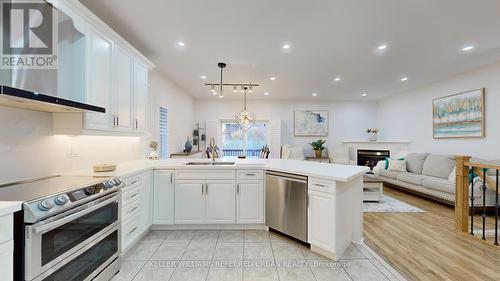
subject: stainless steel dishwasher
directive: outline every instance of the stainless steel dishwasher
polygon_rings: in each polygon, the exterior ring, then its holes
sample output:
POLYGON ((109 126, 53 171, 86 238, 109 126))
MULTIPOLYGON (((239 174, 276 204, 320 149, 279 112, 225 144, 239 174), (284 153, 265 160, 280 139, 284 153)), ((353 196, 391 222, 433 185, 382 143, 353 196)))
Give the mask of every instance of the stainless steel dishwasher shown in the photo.
POLYGON ((267 170, 266 175, 266 224, 268 227, 288 235, 304 242, 307 242, 307 203, 308 197, 307 182, 308 178, 304 176, 279 172, 267 170))

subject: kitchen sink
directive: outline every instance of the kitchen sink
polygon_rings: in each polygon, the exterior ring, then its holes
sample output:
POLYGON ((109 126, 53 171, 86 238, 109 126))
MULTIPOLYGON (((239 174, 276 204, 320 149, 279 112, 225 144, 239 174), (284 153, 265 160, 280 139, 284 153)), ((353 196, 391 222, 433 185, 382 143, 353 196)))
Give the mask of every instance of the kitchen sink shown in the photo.
POLYGON ((195 165, 206 166, 211 165, 214 163, 210 162, 189 162, 185 164, 188 165, 195 165))
POLYGON ((224 166, 225 165, 233 165, 236 163, 234 162, 189 162, 185 164, 187 165, 200 166, 218 165, 224 166))
POLYGON ((236 163, 234 162, 214 162, 211 164, 216 165, 233 165, 236 163))

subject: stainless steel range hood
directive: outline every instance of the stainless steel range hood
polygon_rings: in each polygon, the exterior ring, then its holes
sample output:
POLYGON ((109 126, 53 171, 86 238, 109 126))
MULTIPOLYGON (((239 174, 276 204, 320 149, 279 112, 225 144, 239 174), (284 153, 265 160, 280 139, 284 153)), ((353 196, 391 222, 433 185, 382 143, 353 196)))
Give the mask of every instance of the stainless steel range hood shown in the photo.
POLYGON ((81 112, 88 111, 104 113, 106 112, 105 108, 87 104, 60 98, 58 97, 41 94, 36 92, 29 91, 2 85, 0 85, 0 105, 33 110, 38 111, 63 113, 72 112, 81 112))

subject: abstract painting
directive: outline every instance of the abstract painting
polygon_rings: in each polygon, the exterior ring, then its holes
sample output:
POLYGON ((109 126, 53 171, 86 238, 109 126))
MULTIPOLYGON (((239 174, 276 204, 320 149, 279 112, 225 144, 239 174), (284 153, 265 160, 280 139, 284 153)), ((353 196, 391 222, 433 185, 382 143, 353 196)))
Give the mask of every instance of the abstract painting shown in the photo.
POLYGON ((294 135, 300 137, 324 137, 328 136, 328 131, 329 115, 327 110, 295 110, 294 113, 294 135))
POLYGON ((433 138, 481 138, 485 136, 484 123, 484 88, 470 91, 449 96, 433 100, 433 138))

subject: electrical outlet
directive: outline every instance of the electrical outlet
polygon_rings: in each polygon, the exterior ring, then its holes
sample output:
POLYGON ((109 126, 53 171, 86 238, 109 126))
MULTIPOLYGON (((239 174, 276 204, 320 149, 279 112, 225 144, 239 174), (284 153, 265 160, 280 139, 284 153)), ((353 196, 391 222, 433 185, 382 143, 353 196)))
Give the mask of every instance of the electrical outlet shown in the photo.
POLYGON ((78 148, 76 147, 69 147, 68 150, 67 157, 70 158, 80 157, 80 153, 78 148))

